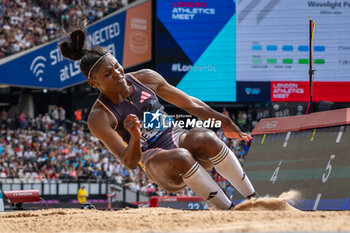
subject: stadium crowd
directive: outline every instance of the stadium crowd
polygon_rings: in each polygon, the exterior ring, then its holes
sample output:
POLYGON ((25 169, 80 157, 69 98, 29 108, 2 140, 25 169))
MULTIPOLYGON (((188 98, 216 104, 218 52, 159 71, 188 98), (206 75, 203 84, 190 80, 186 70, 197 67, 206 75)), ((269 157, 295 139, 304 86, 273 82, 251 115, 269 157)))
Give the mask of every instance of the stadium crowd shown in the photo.
MULTIPOLYGON (((129 186, 133 191, 142 191, 150 195, 164 195, 163 191, 158 189, 156 185, 149 183, 145 174, 140 167, 134 170, 129 170, 122 165, 94 136, 90 134, 86 126, 87 110, 75 110, 75 118, 70 121, 65 118, 65 110, 61 107, 57 107, 49 113, 39 114, 34 118, 30 118, 23 112, 15 119, 11 118, 4 108, 0 114, 0 178, 30 180, 54 180, 61 179, 66 180, 109 179, 113 179, 117 184, 129 186)), ((218 130, 217 134, 235 153, 242 165, 249 148, 248 143, 241 143, 234 139, 227 139, 223 134, 222 130, 218 130)), ((213 170, 212 175, 224 190, 227 190, 232 195, 233 190, 225 180, 213 170)), ((238 120, 243 113, 243 119, 247 114, 243 111, 239 111, 238 120)), ((248 127, 246 122, 241 121, 241 127, 248 127)), ((185 190, 187 195, 191 195, 191 190, 185 190)))
POLYGON ((72 22, 76 22, 82 19, 86 19, 89 24, 103 17, 132 2, 127 0, 45 0, 41 1, 37 0, 1 0, 0 7, 0 59, 5 57, 47 42, 55 39, 61 34, 61 28, 65 28, 72 22))

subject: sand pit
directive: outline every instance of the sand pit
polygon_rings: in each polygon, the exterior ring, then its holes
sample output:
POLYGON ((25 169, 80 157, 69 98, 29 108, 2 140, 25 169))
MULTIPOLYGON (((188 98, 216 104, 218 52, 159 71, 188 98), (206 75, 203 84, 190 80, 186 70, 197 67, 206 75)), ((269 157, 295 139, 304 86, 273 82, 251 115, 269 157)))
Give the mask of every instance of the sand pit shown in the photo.
POLYGON ((36 232, 40 233, 61 232, 246 232, 281 231, 350 231, 350 211, 338 212, 326 212, 322 211, 312 212, 304 212, 296 210, 285 210, 281 211, 261 210, 260 207, 254 207, 249 210, 233 211, 221 211, 217 210, 203 211, 188 211, 160 208, 127 209, 118 211, 79 210, 75 209, 56 209, 20 212, 4 213, 0 214, 0 226, 1 232, 11 233, 14 232, 36 232))
POLYGON ((350 212, 325 212, 321 211, 313 212, 291 211, 268 211, 264 210, 224 211, 213 210, 207 211, 188 211, 160 208, 142 208, 108 212, 107 211, 87 210, 65 209, 57 209, 9 213, 4 213, 0 214, 0 231, 8 233, 19 232, 36 232, 40 233, 63 232, 175 232, 258 232, 281 231, 350 231, 350 212))
POLYGON ((299 210, 288 204, 287 200, 283 200, 276 198, 270 198, 272 199, 264 198, 258 198, 260 199, 246 201, 240 204, 235 207, 235 210, 242 211, 290 211, 288 212, 295 211, 299 211, 299 210))
POLYGON ((280 198, 259 198, 259 199, 247 201, 239 205, 232 211, 211 210, 203 211, 188 211, 165 208, 153 208, 125 209, 117 211, 106 211, 71 209, 56 209, 0 213, 0 232, 12 233, 15 232, 36 232, 40 233, 63 232, 147 232, 265 232, 308 231, 350 231, 350 211, 324 211, 306 212, 297 210, 288 204, 286 199, 280 198))
POLYGON ((256 199, 251 200, 247 200, 240 204, 235 207, 235 210, 242 211, 264 211, 262 210, 271 211, 290 211, 288 212, 296 211, 300 211, 288 203, 293 203, 297 200, 300 199, 301 195, 300 193, 294 190, 290 190, 290 191, 282 193, 279 197, 263 197, 256 199))

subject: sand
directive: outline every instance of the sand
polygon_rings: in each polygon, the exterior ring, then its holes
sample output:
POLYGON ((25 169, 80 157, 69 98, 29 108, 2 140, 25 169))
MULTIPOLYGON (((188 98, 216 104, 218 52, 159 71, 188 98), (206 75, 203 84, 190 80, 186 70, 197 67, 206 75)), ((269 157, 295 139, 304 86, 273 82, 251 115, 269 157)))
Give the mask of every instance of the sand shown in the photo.
POLYGON ((287 199, 279 197, 280 198, 261 198, 244 202, 236 206, 235 210, 229 211, 215 210, 193 211, 189 211, 166 208, 151 208, 125 209, 117 211, 86 210, 74 209, 53 209, 43 210, 0 213, 0 232, 12 233, 15 232, 35 232, 40 233, 63 232, 160 232, 252 232, 321 231, 350 231, 350 211, 300 211, 288 204, 287 199))

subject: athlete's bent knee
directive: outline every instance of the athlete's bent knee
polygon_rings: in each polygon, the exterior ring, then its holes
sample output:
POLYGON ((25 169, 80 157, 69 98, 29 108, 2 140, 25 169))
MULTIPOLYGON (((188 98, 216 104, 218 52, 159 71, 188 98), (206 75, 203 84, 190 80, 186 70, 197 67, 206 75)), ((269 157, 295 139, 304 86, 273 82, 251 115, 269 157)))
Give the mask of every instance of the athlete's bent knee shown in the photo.
POLYGON ((183 174, 185 173, 194 165, 195 161, 191 154, 187 149, 181 148, 177 148, 173 150, 173 153, 172 160, 174 171, 175 171, 179 174, 183 174))
POLYGON ((211 148, 216 146, 218 142, 218 139, 215 133, 213 132, 208 130, 208 131, 197 132, 192 136, 192 140, 191 140, 193 144, 192 144, 195 149, 200 150, 205 147, 207 147, 211 148))

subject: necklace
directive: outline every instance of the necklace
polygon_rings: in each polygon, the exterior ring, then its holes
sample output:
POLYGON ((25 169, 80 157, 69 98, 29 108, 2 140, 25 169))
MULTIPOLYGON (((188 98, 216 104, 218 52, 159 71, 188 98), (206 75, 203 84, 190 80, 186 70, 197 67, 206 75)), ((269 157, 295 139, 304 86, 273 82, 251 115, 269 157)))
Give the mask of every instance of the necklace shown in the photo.
POLYGON ((133 103, 129 95, 128 97, 127 97, 129 102, 131 103, 129 104, 133 104, 133 103))

